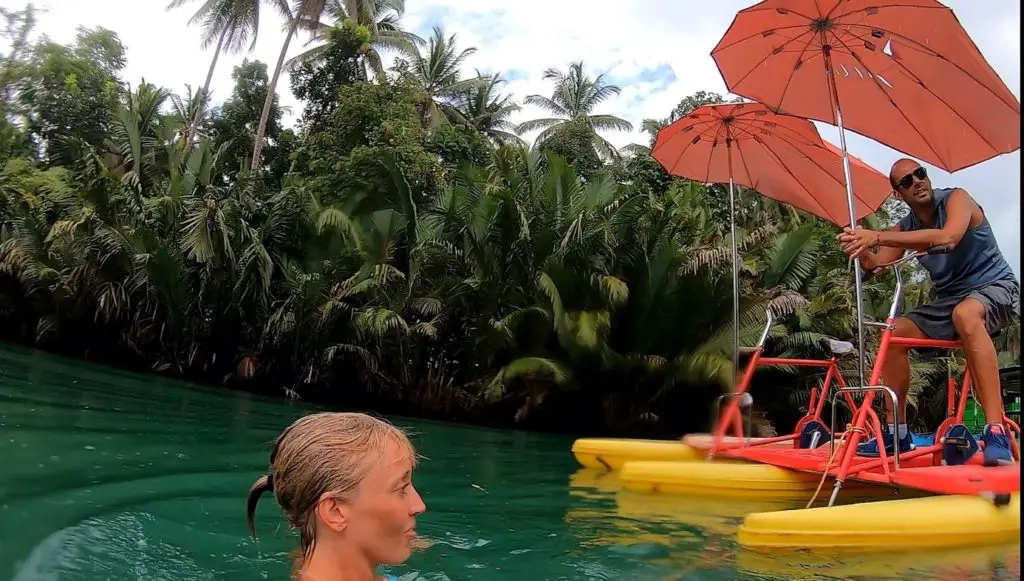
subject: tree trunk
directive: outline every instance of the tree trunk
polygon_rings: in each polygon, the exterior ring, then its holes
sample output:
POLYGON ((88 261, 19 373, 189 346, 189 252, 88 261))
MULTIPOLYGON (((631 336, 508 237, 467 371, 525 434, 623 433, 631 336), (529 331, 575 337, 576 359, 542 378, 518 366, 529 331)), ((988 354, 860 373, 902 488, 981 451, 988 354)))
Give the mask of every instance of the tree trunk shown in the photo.
POLYGON ((225 27, 221 34, 203 87, 202 92, 199 96, 199 101, 196 112, 189 130, 186 152, 190 152, 192 148, 199 125, 202 120, 204 108, 204 102, 208 96, 213 74, 229 28, 225 27))
POLYGON ((259 124, 255 138, 253 154, 250 167, 250 171, 255 171, 259 165, 264 136, 269 116, 271 106, 276 93, 276 88, 284 63, 289 44, 297 29, 300 20, 297 16, 293 21, 281 50, 276 66, 271 79, 264 105, 262 111, 259 124))

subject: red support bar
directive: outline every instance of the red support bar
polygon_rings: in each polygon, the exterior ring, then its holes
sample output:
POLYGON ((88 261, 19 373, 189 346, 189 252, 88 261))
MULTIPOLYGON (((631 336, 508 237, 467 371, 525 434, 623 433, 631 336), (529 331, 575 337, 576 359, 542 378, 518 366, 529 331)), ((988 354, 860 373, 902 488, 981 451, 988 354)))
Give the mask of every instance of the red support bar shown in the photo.
POLYGON ((759 359, 759 365, 787 365, 801 367, 829 367, 831 364, 831 360, 819 360, 797 359, 775 358, 766 358, 768 357, 759 359))
MULTIPOLYGON (((714 427, 712 445, 709 452, 713 455, 722 449, 722 443, 725 435, 730 427, 734 428, 735 436, 743 437, 741 414, 739 408, 739 399, 734 396, 729 399, 724 411, 719 410, 719 415, 716 419, 718 423, 714 427)), ((740 384, 736 386, 734 394, 738 395, 747 392, 755 370, 758 365, 763 348, 758 347, 751 356, 740 380, 740 384)))
POLYGON ((961 349, 962 345, 961 341, 938 340, 933 339, 911 338, 906 337, 892 336, 890 339, 890 344, 895 345, 900 345, 908 347, 930 348, 951 349, 949 350, 961 349))
MULTIPOLYGON (((867 391, 860 406, 855 408, 853 419, 851 426, 855 428, 844 441, 844 447, 841 451, 839 470, 835 474, 836 479, 844 482, 848 475, 856 453, 856 447, 861 441, 861 430, 871 430, 873 426, 868 425, 868 418, 866 410, 871 410, 875 392, 867 391)), ((878 353, 872 369, 868 385, 878 385, 881 378, 881 373, 890 343, 896 339, 891 333, 894 326, 894 319, 890 317, 886 322, 888 327, 882 333, 878 353)), ((877 432, 875 436, 881 438, 881 434, 877 432)), ((879 451, 884 453, 884 449, 879 451)))
POLYGON ((956 398, 956 383, 952 376, 949 376, 947 383, 947 417, 951 417, 955 414, 956 398))
POLYGON ((963 421, 963 417, 966 410, 966 405, 968 397, 971 391, 972 383, 972 378, 969 369, 967 369, 964 374, 959 401, 955 413, 956 421, 959 423, 963 421))
POLYGON ((759 438, 756 442, 748 444, 744 441, 740 441, 730 444, 722 444, 718 451, 723 451, 751 447, 761 447, 786 441, 791 441, 799 438, 799 434, 789 434, 789 435, 770 437, 771 438, 759 438))
MULTIPOLYGON (((892 464, 892 456, 888 456, 884 462, 881 458, 876 458, 865 460, 855 463, 850 466, 848 476, 861 472, 868 471, 874 471, 886 464, 892 464)), ((911 460, 919 457, 941 452, 942 447, 939 443, 926 446, 918 447, 911 451, 900 454, 900 461, 902 465, 911 460)), ((837 470, 833 470, 833 474, 836 474, 837 470)))

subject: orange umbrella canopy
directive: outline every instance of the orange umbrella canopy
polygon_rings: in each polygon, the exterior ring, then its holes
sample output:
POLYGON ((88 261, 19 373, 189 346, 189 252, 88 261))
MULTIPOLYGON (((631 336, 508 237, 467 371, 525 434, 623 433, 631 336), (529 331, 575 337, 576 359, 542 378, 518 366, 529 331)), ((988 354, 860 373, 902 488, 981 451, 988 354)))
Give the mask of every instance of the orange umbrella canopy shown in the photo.
MULTIPOLYGON (((726 183, 732 180, 780 202, 799 208, 840 226, 849 225, 844 168, 840 151, 822 139, 811 122, 805 119, 776 114, 759 102, 702 106, 659 131, 651 154, 670 174, 705 183, 726 183)), ((892 191, 887 177, 851 155, 850 161, 859 220, 877 210, 892 191)))
POLYGON ((934 0, 766 0, 740 11, 712 54, 730 92, 764 103, 778 112, 838 125, 832 97, 838 98, 844 127, 950 172, 956 171, 1020 148, 1020 103, 990 66, 949 8, 934 0), (831 70, 835 80, 834 92, 824 71, 831 70))

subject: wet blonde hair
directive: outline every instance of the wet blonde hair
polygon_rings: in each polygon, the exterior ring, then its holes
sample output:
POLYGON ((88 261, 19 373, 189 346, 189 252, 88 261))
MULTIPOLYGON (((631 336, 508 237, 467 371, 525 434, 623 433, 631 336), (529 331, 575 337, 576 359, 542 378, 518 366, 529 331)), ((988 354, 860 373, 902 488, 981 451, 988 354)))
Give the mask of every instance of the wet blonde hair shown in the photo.
POLYGON ((407 451, 414 465, 416 461, 415 451, 405 432, 385 421, 362 413, 333 413, 311 414, 298 419, 283 431, 274 442, 270 457, 270 469, 268 474, 257 479, 250 489, 247 500, 247 521, 251 535, 256 538, 254 520, 257 504, 264 493, 271 492, 287 517, 290 527, 299 530, 301 542, 299 561, 308 558, 314 547, 316 526, 315 511, 322 494, 330 492, 344 499, 351 498, 360 483, 372 467, 382 458, 386 444, 391 440, 407 451))

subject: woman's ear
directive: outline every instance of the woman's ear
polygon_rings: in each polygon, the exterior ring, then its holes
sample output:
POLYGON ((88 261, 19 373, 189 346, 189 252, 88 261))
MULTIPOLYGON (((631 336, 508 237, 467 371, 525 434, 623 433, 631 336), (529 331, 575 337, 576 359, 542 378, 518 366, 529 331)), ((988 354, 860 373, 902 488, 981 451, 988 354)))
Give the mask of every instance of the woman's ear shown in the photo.
POLYGON ((343 501, 332 495, 325 494, 318 503, 316 509, 317 518, 326 526, 333 531, 340 533, 347 529, 348 508, 343 501))

